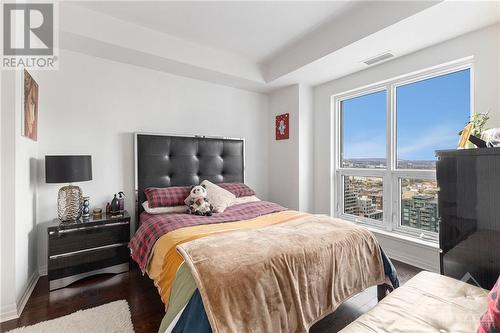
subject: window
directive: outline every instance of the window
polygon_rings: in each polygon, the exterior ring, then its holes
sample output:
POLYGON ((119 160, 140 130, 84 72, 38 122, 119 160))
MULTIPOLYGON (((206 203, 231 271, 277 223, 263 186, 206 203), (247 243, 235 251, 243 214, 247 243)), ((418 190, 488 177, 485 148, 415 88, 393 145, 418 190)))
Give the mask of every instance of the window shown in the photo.
POLYGON ((372 177, 366 177, 346 176, 344 179, 344 213, 360 217, 381 221, 383 220, 383 182, 382 178, 372 177))
POLYGON ((401 199, 400 205, 401 217, 400 222, 402 227, 408 227, 431 232, 439 232, 438 218, 437 185, 436 181, 431 180, 411 179, 400 179, 401 193, 400 197, 401 199))
POLYGON ((434 151, 440 149, 455 148, 458 140, 457 135, 458 131, 466 125, 470 112, 470 69, 459 71, 403 85, 397 86, 395 90, 397 117, 397 167, 405 169, 435 169, 434 151))
POLYGON ((381 91, 373 93, 364 95, 350 99, 341 102, 342 137, 341 143, 342 145, 342 166, 350 168, 386 168, 386 91, 381 91))
POLYGON ((458 140, 458 133, 471 118, 471 65, 469 60, 422 73, 392 80, 388 82, 334 97, 336 135, 334 141, 335 170, 334 189, 335 214, 345 219, 415 236, 436 240, 439 227, 437 196, 438 192, 435 170, 435 150, 456 148, 458 140))

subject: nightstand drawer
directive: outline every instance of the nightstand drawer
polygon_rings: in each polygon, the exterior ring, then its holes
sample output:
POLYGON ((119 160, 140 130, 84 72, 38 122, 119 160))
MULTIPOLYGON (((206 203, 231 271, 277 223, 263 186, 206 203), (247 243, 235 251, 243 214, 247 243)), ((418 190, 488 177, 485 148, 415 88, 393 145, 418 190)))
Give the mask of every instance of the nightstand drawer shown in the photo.
POLYGON ((104 268, 124 264, 128 265, 129 259, 129 250, 126 244, 104 248, 65 255, 61 255, 49 258, 48 265, 48 273, 49 281, 66 277, 80 274, 85 272, 94 271, 104 268))
POLYGON ((130 225, 128 221, 123 221, 119 222, 111 223, 100 225, 86 226, 70 229, 65 229, 57 231, 49 231, 49 245, 48 252, 49 258, 53 256, 101 247, 116 244, 128 243, 130 238, 130 225))

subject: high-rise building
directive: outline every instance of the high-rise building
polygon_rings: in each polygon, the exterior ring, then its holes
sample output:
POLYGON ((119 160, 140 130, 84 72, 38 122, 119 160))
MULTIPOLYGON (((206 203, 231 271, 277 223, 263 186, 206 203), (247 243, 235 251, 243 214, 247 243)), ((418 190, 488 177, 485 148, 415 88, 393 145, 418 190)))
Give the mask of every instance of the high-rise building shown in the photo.
POLYGON ((344 213, 348 214, 357 215, 358 215, 357 198, 358 194, 354 187, 351 183, 347 177, 345 177, 344 180, 344 213))
POLYGON ((381 210, 378 210, 376 204, 373 203, 372 199, 366 196, 360 196, 362 197, 358 197, 357 202, 359 213, 358 215, 372 219, 378 220, 382 220, 382 216, 383 214, 381 210))
POLYGON ((382 211, 383 209, 383 196, 381 192, 376 192, 378 193, 373 193, 369 195, 368 196, 376 206, 377 209, 382 211))
POLYGON ((361 180, 351 177, 344 177, 344 213, 368 218, 378 220, 382 220, 383 214, 382 194, 380 188, 373 187, 372 183, 361 180))
POLYGON ((418 194, 411 197, 405 198, 402 199, 401 222, 402 226, 407 226, 427 231, 438 232, 437 201, 435 196, 424 194, 418 194))

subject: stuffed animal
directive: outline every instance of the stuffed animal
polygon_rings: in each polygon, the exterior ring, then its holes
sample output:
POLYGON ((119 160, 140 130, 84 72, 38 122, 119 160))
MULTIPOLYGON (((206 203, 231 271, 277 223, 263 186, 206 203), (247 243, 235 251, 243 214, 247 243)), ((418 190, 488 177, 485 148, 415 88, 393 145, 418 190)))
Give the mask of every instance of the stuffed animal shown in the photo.
POLYGON ((185 199, 185 203, 189 209, 189 213, 192 214, 206 216, 211 216, 213 212, 213 208, 211 204, 207 201, 207 193, 205 185, 197 185, 192 187, 190 191, 190 195, 185 199))

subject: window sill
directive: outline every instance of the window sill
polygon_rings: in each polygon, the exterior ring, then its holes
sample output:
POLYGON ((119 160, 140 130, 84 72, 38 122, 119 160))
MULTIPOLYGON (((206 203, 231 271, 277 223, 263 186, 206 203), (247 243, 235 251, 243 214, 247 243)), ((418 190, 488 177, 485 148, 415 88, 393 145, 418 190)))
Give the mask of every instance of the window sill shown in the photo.
POLYGON ((435 249, 439 251, 439 243, 436 241, 425 240, 418 238, 409 236, 394 232, 391 232, 363 224, 363 226, 375 234, 381 235, 385 237, 394 239, 427 248, 435 249))

